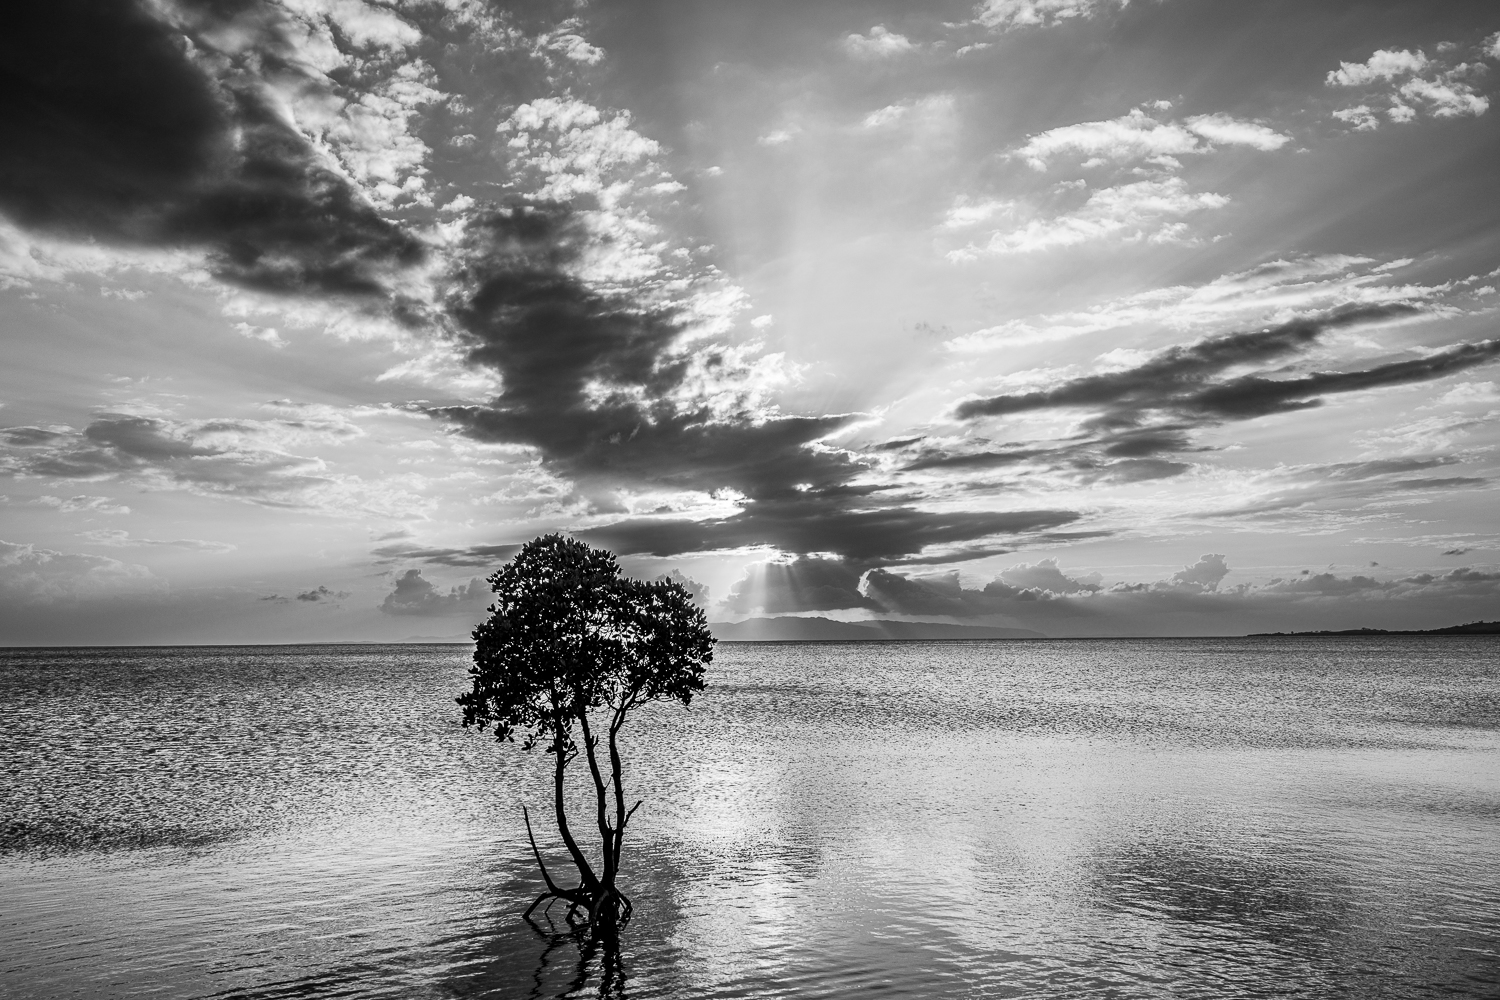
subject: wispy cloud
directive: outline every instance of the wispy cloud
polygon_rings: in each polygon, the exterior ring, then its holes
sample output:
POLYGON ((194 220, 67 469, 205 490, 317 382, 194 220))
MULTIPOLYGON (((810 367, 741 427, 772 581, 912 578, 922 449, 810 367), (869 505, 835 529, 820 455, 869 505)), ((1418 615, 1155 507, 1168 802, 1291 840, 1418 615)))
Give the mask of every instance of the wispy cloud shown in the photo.
POLYGON ((1207 192, 1193 194, 1179 177, 1156 181, 1143 181, 1092 191, 1085 202, 1075 210, 1042 219, 1032 219, 1013 229, 995 231, 984 245, 965 247, 948 252, 949 260, 960 262, 995 254, 1028 253, 1106 241, 1126 243, 1191 242, 1185 225, 1176 221, 1205 210, 1221 208, 1230 201, 1226 196, 1207 192))
POLYGON ((976 23, 1002 32, 1027 27, 1043 27, 1074 19, 1088 18, 1102 13, 1116 11, 1126 6, 1130 0, 985 0, 976 7, 976 23))
POLYGON ((223 553, 235 551, 237 546, 226 543, 197 539, 183 539, 167 540, 132 537, 128 531, 116 529, 99 529, 80 533, 80 537, 87 539, 95 544, 113 547, 160 547, 181 549, 194 552, 223 553))

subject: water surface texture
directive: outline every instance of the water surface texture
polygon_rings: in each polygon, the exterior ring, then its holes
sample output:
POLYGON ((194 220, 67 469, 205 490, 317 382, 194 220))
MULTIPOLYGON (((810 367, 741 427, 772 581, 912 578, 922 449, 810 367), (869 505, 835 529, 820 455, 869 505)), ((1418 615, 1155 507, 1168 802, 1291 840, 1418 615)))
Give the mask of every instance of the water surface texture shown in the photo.
MULTIPOLYGON (((637 903, 622 956, 626 997, 1419 997, 1500 995, 1500 643, 1491 637, 720 645, 708 688, 690 709, 654 708, 631 727, 629 782, 646 802, 633 825, 624 884, 637 903)), ((518 805, 547 816, 546 758, 462 729, 452 697, 466 685, 467 646, 0 650, 0 995, 20 997, 416 997, 597 995, 600 958, 529 928, 518 916, 538 890, 518 805)))

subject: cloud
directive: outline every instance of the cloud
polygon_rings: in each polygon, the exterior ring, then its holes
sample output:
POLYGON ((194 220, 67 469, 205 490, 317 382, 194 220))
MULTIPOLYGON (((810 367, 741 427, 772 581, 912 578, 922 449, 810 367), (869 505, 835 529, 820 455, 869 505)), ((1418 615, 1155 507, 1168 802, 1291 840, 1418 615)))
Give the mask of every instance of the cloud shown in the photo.
POLYGON ((1215 591, 1229 571, 1224 554, 1204 554, 1197 562, 1174 573, 1164 586, 1201 592, 1215 591))
MULTIPOLYGON (((1199 431, 1227 424, 1315 408, 1332 396, 1441 379, 1500 359, 1500 340, 1461 343, 1340 371, 1310 370, 1301 356, 1324 348, 1332 333, 1417 315, 1414 305, 1399 303, 1350 306, 1249 331, 1214 335, 1151 353, 1132 352, 1083 376, 1040 371, 1005 393, 961 400, 951 413, 962 423, 996 420, 986 426, 1011 436, 1000 444, 969 430, 952 438, 931 434, 894 442, 881 452, 908 474, 929 471, 983 474, 989 490, 1001 487, 992 474, 1006 474, 1017 486, 1041 473, 1053 481, 1130 483, 1183 476, 1194 468, 1190 456, 1213 449, 1199 443, 1199 431), (1054 427, 1047 437, 1027 440, 1027 427, 1054 427)), ((1399 478, 1366 487, 1337 486, 1353 482, 1334 465, 1307 474, 1328 482, 1320 495, 1303 484, 1225 511, 1205 511, 1206 516, 1250 515, 1273 501, 1287 511, 1317 499, 1342 499, 1381 492, 1464 489, 1484 482, 1473 477, 1399 478)), ((1383 450, 1422 451, 1451 447, 1448 436, 1477 425, 1473 417, 1459 417, 1432 428, 1408 424, 1407 431, 1434 438, 1388 443, 1383 450)))
POLYGON ((1361 104, 1354 107, 1333 111, 1333 117, 1348 124, 1356 131, 1373 131, 1379 127, 1379 120, 1374 111, 1367 105, 1361 104))
POLYGON ((314 443, 332 444, 358 437, 364 432, 348 420, 336 415, 277 420, 218 419, 189 421, 124 414, 103 414, 80 431, 56 431, 39 438, 31 428, 20 428, 24 449, 0 456, 0 468, 35 476, 64 479, 100 480, 121 478, 185 487, 204 494, 232 496, 274 506, 309 502, 318 491, 334 485, 318 459, 296 455, 291 448, 314 443))
POLYGON ((131 513, 129 507, 115 502, 112 498, 87 495, 78 495, 66 499, 48 495, 43 495, 30 502, 40 506, 52 507, 63 513, 72 513, 83 512, 110 515, 122 515, 131 513))
POLYGON ((407 542, 399 542, 394 544, 378 547, 371 553, 381 562, 418 560, 427 564, 460 567, 497 567, 510 559, 520 548, 520 544, 472 545, 458 548, 423 546, 407 542))
POLYGON ((195 539, 163 540, 133 537, 127 531, 115 529, 101 529, 81 532, 80 536, 97 544, 113 547, 164 547, 211 553, 224 553, 236 550, 237 546, 227 543, 195 539))
POLYGON ((1291 137, 1261 124, 1237 119, 1222 113, 1188 117, 1184 122, 1191 131, 1207 140, 1227 145, 1241 145, 1263 151, 1275 151, 1291 141, 1291 137))
POLYGON ((1396 50, 1377 50, 1363 63, 1341 62, 1340 67, 1327 73, 1326 82, 1327 86, 1359 86, 1417 73, 1428 67, 1430 61, 1422 51, 1396 50))
POLYGON ((777 613, 831 610, 872 606, 859 591, 860 571, 839 560, 803 557, 791 562, 769 562, 750 567, 745 577, 733 585, 723 604, 724 611, 730 614, 777 613))
POLYGON ((1004 573, 981 588, 965 588, 956 572, 934 577, 911 577, 883 570, 870 570, 860 589, 881 612, 915 616, 963 618, 1019 623, 1054 634, 1093 635, 1124 634, 1220 634, 1279 628, 1348 628, 1363 624, 1394 628, 1455 624, 1486 613, 1500 592, 1500 572, 1471 568, 1382 579, 1362 574, 1310 573, 1225 588, 1221 583, 1229 571, 1224 555, 1210 554, 1162 580, 1058 590, 1012 587, 1004 573))
POLYGON ((984 0, 976 9, 976 23, 1000 31, 1032 26, 1045 27, 1069 20, 1086 18, 1127 6, 1128 0, 984 0))
POLYGON ((393 615, 438 616, 482 612, 490 601, 491 592, 481 579, 473 578, 465 585, 451 587, 446 595, 423 577, 419 569, 409 569, 396 579, 394 590, 385 597, 379 608, 384 613, 393 615))
POLYGON ((1022 563, 1003 571, 998 579, 1019 590, 1029 589, 1057 594, 1093 592, 1101 589, 1098 573, 1084 579, 1075 579, 1063 573, 1056 559, 1049 558, 1030 565, 1022 563))
POLYGON ((678 569, 674 568, 663 578, 677 584, 690 594, 695 604, 705 608, 709 606, 709 587, 686 576, 678 569))
POLYGON ((1134 427, 1149 413, 1163 411, 1193 422, 1248 419, 1320 405, 1322 396, 1429 380, 1484 364, 1500 355, 1500 340, 1455 345, 1414 360, 1393 362, 1354 372, 1320 372, 1298 376, 1271 378, 1254 373, 1222 378, 1224 372, 1238 365, 1266 363, 1299 353, 1318 341, 1326 332, 1410 313, 1410 308, 1363 307, 1317 318, 1301 319, 1263 330, 1206 338, 1188 346, 1167 348, 1138 366, 1069 380, 1047 389, 965 401, 955 411, 962 420, 1063 407, 1099 410, 1094 426, 1134 427))
POLYGON ((984 246, 972 246, 950 252, 949 258, 956 261, 970 260, 982 255, 1036 252, 1110 240, 1159 243, 1189 242, 1185 225, 1174 221, 1205 210, 1222 208, 1230 199, 1215 193, 1190 193, 1181 178, 1142 181, 1093 191, 1079 209, 1045 219, 1034 219, 1014 229, 995 231, 984 246))
POLYGON ((903 505, 881 504, 834 492, 829 495, 773 499, 751 503, 732 517, 697 519, 637 518, 575 532, 582 539, 609 547, 621 555, 646 554, 661 556, 770 545, 783 553, 835 553, 856 563, 899 561, 931 549, 945 550, 981 539, 1028 537, 1073 523, 1082 515, 1065 510, 973 511, 931 511, 903 505))
POLYGON ((1292 316, 1355 306, 1412 306, 1441 297, 1454 286, 1447 284, 1429 286, 1396 282, 1394 272, 1412 262, 1408 259, 1377 263, 1374 259, 1343 254, 1323 254, 1274 259, 1246 270, 1223 275, 1203 284, 1164 287, 1105 301, 1088 309, 1046 315, 1027 321, 1016 321, 956 337, 946 345, 956 352, 985 351, 1022 344, 1051 342, 1099 332, 1132 327, 1143 329, 1208 330, 1231 324, 1282 323, 1292 316))
POLYGON ((607 208, 636 187, 634 168, 661 152, 658 143, 631 128, 631 115, 625 111, 608 114, 583 101, 567 97, 543 97, 521 105, 499 125, 497 131, 511 136, 507 144, 516 165, 536 173, 538 179, 532 195, 537 201, 565 203, 584 194, 600 201, 607 208))
POLYGON ((909 53, 916 48, 906 36, 888 30, 882 25, 874 25, 867 36, 854 32, 846 36, 841 43, 846 53, 856 58, 865 59, 879 59, 909 53))
POLYGON ((1045 171, 1054 160, 1067 156, 1081 159, 1085 167, 1107 163, 1124 164, 1139 161, 1151 161, 1174 168, 1176 156, 1209 154, 1214 148, 1213 143, 1244 146, 1263 151, 1275 151, 1290 141, 1290 137, 1258 123, 1237 119, 1222 113, 1194 116, 1181 122, 1162 121, 1138 107, 1118 118, 1061 126, 1032 136, 1010 155, 1023 161, 1037 171, 1045 171))
POLYGON ((270 20, 240 19, 232 29, 206 8, 194 8, 185 22, 169 25, 144 5, 61 0, 45 9, 23 10, 8 22, 8 96, 0 111, 0 177, 0 210, 26 229, 121 246, 191 248, 205 253, 210 273, 233 284, 269 293, 383 299, 390 274, 421 262, 424 244, 378 214, 358 191, 290 123, 276 96, 252 70, 262 55, 284 50, 293 28, 267 8, 256 9, 270 20))
POLYGON ((334 591, 325 586, 321 585, 311 590, 296 594, 296 600, 300 602, 316 603, 321 602, 334 602, 346 599, 351 595, 346 591, 334 591))
POLYGON ((26 606, 73 602, 113 594, 158 591, 163 584, 144 567, 126 564, 112 558, 59 551, 0 540, 0 599, 9 604, 26 606))
MULTIPOLYGON (((1415 120, 1421 110, 1436 118, 1479 117, 1487 111, 1490 99, 1477 93, 1471 79, 1486 69, 1483 64, 1454 62, 1451 54, 1459 49, 1455 46, 1439 46, 1439 58, 1431 59, 1421 50, 1377 50, 1363 63, 1342 62, 1339 68, 1328 73, 1325 82, 1328 87, 1361 88, 1383 94, 1389 105, 1385 113, 1390 122, 1403 123, 1415 120)), ((1335 118, 1348 124, 1358 131, 1370 131, 1379 127, 1380 119, 1367 103, 1333 112, 1335 118)))
POLYGON ((776 146, 784 144, 792 140, 801 130, 797 126, 786 128, 776 129, 759 136, 756 141, 760 146, 776 146))

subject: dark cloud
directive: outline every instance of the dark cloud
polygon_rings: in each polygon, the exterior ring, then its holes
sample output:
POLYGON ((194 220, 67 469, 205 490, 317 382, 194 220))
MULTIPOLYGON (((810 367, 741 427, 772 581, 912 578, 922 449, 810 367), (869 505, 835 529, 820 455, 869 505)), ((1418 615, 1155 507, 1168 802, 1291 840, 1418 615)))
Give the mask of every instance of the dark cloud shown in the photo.
POLYGON ((181 5, 182 23, 170 25, 143 3, 60 0, 44 5, 23 5, 10 13, 0 40, 0 80, 7 97, 0 105, 0 210, 24 227, 120 245, 200 248, 208 253, 212 272, 225 281, 272 292, 365 297, 384 295, 386 275, 423 259, 422 243, 395 223, 385 220, 325 163, 263 95, 256 71, 292 74, 296 68, 280 57, 282 22, 272 7, 251 2, 181 5), (232 19, 235 51, 218 51, 213 40, 232 19))
POLYGON ((71 433, 70 429, 50 429, 27 426, 0 429, 0 436, 6 443, 21 447, 43 446, 65 439, 71 433))
POLYGON ((388 594, 379 607, 383 613, 395 615, 432 616, 483 612, 490 601, 491 592, 481 579, 473 578, 466 585, 453 587, 445 594, 424 578, 419 569, 410 569, 397 578, 392 593, 388 594))
MULTIPOLYGON (((940 469, 1002 470, 1010 467, 1048 470, 1082 483, 1143 481, 1178 477, 1193 466, 1178 456, 1209 450, 1195 443, 1194 433, 1205 427, 1320 406, 1326 396, 1437 379, 1500 358, 1500 339, 1455 345, 1418 359, 1393 362, 1351 372, 1287 373, 1284 366, 1331 331, 1415 313, 1408 304, 1349 308, 1260 330, 1206 338, 1195 343, 1168 348, 1132 368, 1066 380, 1046 389, 967 400, 956 407, 955 415, 965 421, 1061 409, 1083 411, 1077 432, 1062 440, 994 446, 983 438, 969 438, 957 444, 923 440, 897 443, 911 455, 905 470, 940 469), (1230 374, 1247 366, 1261 366, 1262 372, 1230 374)), ((1329 468, 1330 475, 1350 480, 1386 475, 1397 470, 1394 464, 1366 463, 1329 468)))
POLYGON ((346 599, 351 595, 346 591, 334 591, 325 586, 321 585, 314 589, 296 594, 296 600, 302 602, 331 602, 346 599))
POLYGON ((735 583, 724 603, 724 609, 730 614, 748 614, 757 611, 770 614, 794 612, 878 607, 860 592, 861 570, 839 560, 803 557, 788 563, 772 562, 751 567, 745 578, 735 583))
POLYGON ((786 417, 743 410, 723 415, 682 397, 682 388, 694 369, 714 373, 728 362, 712 348, 690 355, 677 348, 687 322, 675 306, 648 304, 640 294, 596 292, 566 270, 588 246, 589 237, 567 205, 522 204, 497 209, 471 222, 447 299, 447 309, 462 334, 470 363, 501 373, 504 391, 485 405, 426 408, 476 439, 528 444, 537 448, 550 468, 576 479, 706 490, 731 488, 756 498, 802 485, 824 486, 842 483, 864 467, 843 452, 807 447, 848 423, 848 416, 786 417))
POLYGON ((520 544, 476 545, 458 548, 426 547, 410 543, 397 543, 377 548, 372 552, 381 562, 400 561, 420 561, 427 564, 460 567, 498 567, 520 550, 520 544))
MULTIPOLYGON (((576 205, 514 199, 469 216, 439 279, 441 312, 423 315, 388 292, 392 275, 423 260, 422 243, 400 224, 381 217, 268 102, 265 80, 291 81, 306 93, 335 85, 295 64, 285 16, 260 2, 190 3, 171 8, 67 1, 18 13, 1 42, 7 94, 0 116, 0 209, 27 228, 122 245, 199 248, 221 280, 270 292, 359 299, 457 339, 470 364, 500 374, 502 391, 483 405, 416 407, 478 440, 532 445, 550 470, 602 495, 621 487, 735 491, 749 501, 743 514, 695 525, 637 521, 598 530, 630 551, 678 552, 770 543, 790 552, 835 551, 857 559, 914 556, 922 547, 1055 527, 1077 518, 1072 512, 934 514, 903 505, 864 503, 867 490, 850 485, 873 461, 818 442, 850 423, 850 416, 787 416, 754 405, 704 401, 690 388, 706 380, 732 387, 735 361, 723 347, 682 344, 691 318, 653 287, 601 290, 576 276, 601 238, 576 205)), ((149 468, 210 489, 253 490, 243 456, 147 417, 97 420, 78 441, 51 438, 39 428, 13 428, 11 442, 53 446, 24 464, 36 474, 89 479, 149 468)), ((388 545, 376 555, 447 565, 483 565, 502 548, 400 549, 388 545)), ((254 475, 295 473, 296 459, 273 469, 263 454, 254 475)), ((1136 465, 1120 472, 1148 478, 1164 470, 1136 465)))
POLYGON ((1276 379, 1247 375, 1213 386, 1184 399, 1177 405, 1223 419, 1240 420, 1317 406, 1322 396, 1431 380, 1489 362, 1500 356, 1500 338, 1472 344, 1460 344, 1419 359, 1386 364, 1362 371, 1342 373, 1320 373, 1294 378, 1276 379))
MULTIPOLYGON (((1214 412, 1214 403, 1201 401, 1205 394, 1219 387, 1209 381, 1232 367, 1280 360, 1309 348, 1327 331, 1415 312, 1409 305, 1353 308, 1327 317, 1299 319, 1264 330, 1207 338, 1191 345, 1171 347, 1133 368, 1069 380, 1049 389, 966 401, 955 409, 960 419, 1013 414, 1036 410, 1073 407, 1100 409, 1102 413, 1094 422, 1101 427, 1134 428, 1140 412, 1165 409, 1214 412)), ((1218 407, 1226 413, 1236 412, 1232 392, 1218 407)))
POLYGON ((1189 429, 1202 423, 1243 420, 1318 406, 1323 396, 1432 380, 1500 358, 1500 339, 1452 346, 1423 358, 1380 365, 1362 371, 1317 373, 1283 377, 1250 374, 1221 379, 1223 372, 1240 365, 1278 361, 1307 349, 1327 331, 1414 312, 1410 307, 1383 306, 1352 309, 1317 319, 1301 319, 1265 330, 1204 339, 1195 344, 1168 348, 1135 368, 1069 380, 1051 389, 965 401, 955 411, 961 419, 1009 415, 1044 409, 1079 408, 1095 410, 1084 426, 1099 435, 1104 454, 1126 456, 1190 450, 1189 429), (1179 423, 1139 427, 1149 414, 1175 414, 1179 423))
POLYGON ((933 512, 909 506, 859 506, 860 499, 837 494, 754 502, 730 517, 703 520, 631 519, 577 533, 585 540, 610 547, 621 554, 647 554, 667 556, 684 552, 767 545, 791 553, 833 552, 862 563, 896 560, 919 553, 927 546, 951 545, 999 535, 1028 535, 1071 523, 1081 516, 1075 512, 1060 510, 993 512, 933 512))
POLYGON ((1224 555, 1210 554, 1161 580, 1103 587, 1093 579, 1075 580, 1048 561, 1008 570, 982 588, 963 588, 957 573, 934 576, 908 576, 877 568, 866 573, 859 590, 882 611, 906 615, 985 619, 1025 625, 1054 634, 1107 635, 1233 634, 1259 630, 1358 627, 1363 624, 1395 628, 1442 626, 1489 615, 1500 592, 1500 571, 1471 568, 1382 579, 1362 574, 1308 573, 1292 578, 1277 578, 1259 585, 1222 586, 1229 569, 1224 555), (1016 586, 1028 582, 1046 583, 1039 576, 1055 571, 1062 582, 1038 587, 1016 586))

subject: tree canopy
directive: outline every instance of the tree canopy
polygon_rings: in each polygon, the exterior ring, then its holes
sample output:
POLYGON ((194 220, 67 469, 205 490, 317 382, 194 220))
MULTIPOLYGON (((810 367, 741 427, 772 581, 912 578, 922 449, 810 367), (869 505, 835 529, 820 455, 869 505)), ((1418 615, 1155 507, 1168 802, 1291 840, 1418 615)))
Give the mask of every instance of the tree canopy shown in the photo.
POLYGON ((626 809, 618 737, 631 711, 651 701, 677 701, 686 706, 703 686, 714 643, 703 612, 680 584, 669 580, 645 581, 622 577, 614 554, 553 533, 533 540, 488 580, 496 596, 488 619, 476 628, 472 688, 456 699, 463 709, 465 727, 492 728, 498 738, 530 750, 541 744, 554 758, 554 809, 559 832, 579 875, 578 887, 564 887, 555 883, 532 842, 547 888, 532 907, 551 897, 569 901, 569 919, 581 908, 597 932, 612 933, 629 918, 630 902, 616 887, 626 826, 639 803, 626 809), (579 846, 569 824, 564 802, 565 774, 581 748, 594 789, 600 856, 595 864, 579 846))

